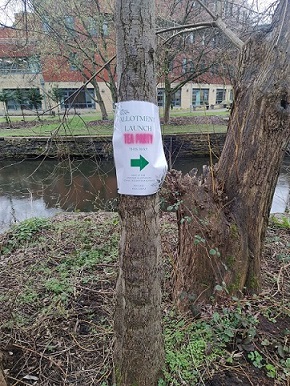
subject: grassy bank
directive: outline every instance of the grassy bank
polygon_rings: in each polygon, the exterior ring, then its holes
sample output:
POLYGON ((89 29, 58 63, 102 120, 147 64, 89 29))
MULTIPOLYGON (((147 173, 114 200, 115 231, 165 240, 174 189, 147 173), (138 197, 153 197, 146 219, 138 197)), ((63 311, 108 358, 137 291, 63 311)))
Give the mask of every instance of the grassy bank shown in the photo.
MULTIPOLYGON (((114 294, 115 281, 118 269, 118 244, 120 227, 118 215, 111 213, 62 214, 51 219, 29 219, 16 226, 0 237, 1 262, 0 283, 0 352, 4 357, 4 369, 11 384, 29 385, 32 381, 42 386, 84 385, 112 386, 112 369, 114 294)), ((199 318, 179 315, 176 311, 171 296, 172 285, 171 278, 175 255, 177 250, 177 232, 174 214, 162 214, 161 221, 164 274, 163 285, 163 330, 166 354, 164 370, 158 386, 191 386, 195 385, 212 386, 222 385, 231 386, 239 384, 272 386, 287 385, 290 377, 289 342, 290 308, 289 283, 286 279, 289 275, 289 221, 284 218, 272 221, 268 230, 263 260, 263 294, 243 299, 226 299, 223 305, 214 304, 199 309, 199 318)))
MULTIPOLYGON (((62 117, 58 118, 45 116, 39 121, 36 117, 27 117, 24 123, 20 117, 11 117, 12 124, 10 128, 6 123, 4 117, 0 118, 0 137, 19 137, 42 136, 60 135, 87 136, 111 136, 113 132, 113 115, 108 122, 100 121, 101 118, 99 114, 90 114, 86 115, 70 115, 64 118, 62 117)), ((227 118, 229 113, 226 111, 216 111, 212 110, 202 112, 176 111, 172 113, 172 118, 176 120, 189 118, 202 117, 208 118, 213 117, 224 117, 225 120, 218 124, 209 122, 196 124, 187 124, 188 119, 183 123, 178 124, 162 125, 162 130, 163 134, 194 133, 209 133, 213 132, 220 133, 226 131, 227 118)))

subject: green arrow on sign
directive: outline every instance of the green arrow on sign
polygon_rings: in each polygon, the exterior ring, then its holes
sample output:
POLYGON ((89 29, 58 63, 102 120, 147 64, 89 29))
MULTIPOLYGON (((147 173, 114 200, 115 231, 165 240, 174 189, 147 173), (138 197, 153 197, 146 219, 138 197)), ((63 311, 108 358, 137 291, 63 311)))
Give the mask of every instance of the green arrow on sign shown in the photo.
POLYGON ((146 167, 149 163, 145 158, 140 155, 140 158, 138 159, 131 159, 131 167, 140 167, 140 171, 146 167))

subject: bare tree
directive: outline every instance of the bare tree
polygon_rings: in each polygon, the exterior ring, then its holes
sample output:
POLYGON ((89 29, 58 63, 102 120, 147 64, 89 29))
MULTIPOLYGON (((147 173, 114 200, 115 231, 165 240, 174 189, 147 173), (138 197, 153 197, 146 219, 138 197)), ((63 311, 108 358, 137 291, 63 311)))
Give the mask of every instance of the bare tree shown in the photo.
POLYGON ((110 2, 106 2, 106 8, 100 0, 92 2, 71 0, 69 1, 54 1, 45 2, 33 0, 30 3, 33 10, 33 22, 30 27, 32 35, 37 35, 40 55, 43 61, 48 60, 54 61, 54 68, 57 69, 58 65, 55 59, 60 58, 67 61, 71 67, 78 71, 85 80, 89 80, 93 86, 95 91, 95 100, 98 104, 102 114, 102 118, 106 120, 108 117, 99 81, 104 81, 107 85, 111 93, 112 101, 116 103, 115 67, 114 63, 109 63, 97 78, 93 76, 108 60, 114 53, 115 47, 113 24, 113 12, 110 6, 110 2))
POLYGON ((202 75, 206 74, 210 74, 210 70, 217 59, 221 62, 222 51, 216 49, 217 43, 218 32, 206 13, 204 18, 201 12, 201 8, 198 3, 187 0, 181 2, 171 1, 164 4, 163 2, 159 10, 159 17, 157 18, 158 34, 159 38, 158 53, 159 64, 158 69, 158 83, 162 85, 164 89, 164 122, 168 124, 170 117, 170 109, 173 105, 177 94, 186 83, 193 81, 202 81, 202 75))
POLYGON ((215 294, 227 293, 258 292, 261 287, 261 278, 260 265, 262 248, 273 195, 280 168, 290 136, 290 115, 289 100, 290 78, 290 4, 289 0, 282 0, 276 10, 271 24, 257 32, 243 45, 239 62, 239 72, 235 90, 235 100, 228 128, 226 142, 218 164, 209 168, 201 178, 177 175, 170 181, 174 186, 174 191, 180 194, 176 197, 179 204, 178 213, 180 248, 175 277, 175 297, 181 308, 189 308, 191 299, 204 300, 215 294))
POLYGON ((170 108, 173 104, 177 92, 181 90, 183 86, 190 82, 203 83, 228 83, 232 81, 235 73, 234 62, 236 55, 235 45, 232 41, 238 42, 240 36, 249 36, 260 21, 259 13, 249 8, 245 2, 236 3, 225 1, 212 2, 215 8, 214 13, 205 10, 205 6, 197 1, 193 2, 188 0, 176 1, 172 0, 168 2, 159 2, 159 11, 157 21, 159 41, 158 50, 159 65, 158 70, 158 83, 164 87, 164 122, 168 124, 170 117, 170 108), (232 31, 227 27, 233 27, 232 31))
MULTIPOLYGON (((163 347, 161 321, 160 257, 161 249, 158 212, 159 204, 158 193, 147 196, 133 196, 121 195, 119 209, 122 222, 120 253, 120 267, 116 290, 116 310, 114 319, 116 338, 114 359, 116 382, 117 386, 150 385, 157 385, 158 379, 161 374, 163 362, 163 347)), ((154 69, 155 43, 155 33, 154 0, 117 0, 116 5, 117 55, 118 89, 120 101, 138 100, 156 103, 155 73, 154 69)))
POLYGON ((11 120, 9 114, 8 107, 8 103, 11 97, 11 93, 8 92, 4 90, 0 93, 0 102, 3 102, 4 108, 5 118, 6 122, 10 127, 11 123, 11 120))

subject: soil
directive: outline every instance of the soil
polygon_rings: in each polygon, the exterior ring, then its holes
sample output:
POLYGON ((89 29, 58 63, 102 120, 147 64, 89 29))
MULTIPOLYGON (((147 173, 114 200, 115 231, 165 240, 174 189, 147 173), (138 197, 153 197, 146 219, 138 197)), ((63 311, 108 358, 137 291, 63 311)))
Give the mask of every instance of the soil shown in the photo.
MULTIPOLYGON (((117 268, 116 255, 119 233, 118 216, 111 213, 77 213, 56 215, 48 226, 45 221, 34 227, 33 223, 18 228, 17 239, 12 229, 0 237, 0 302, 1 306, 0 327, 0 363, 2 354, 4 373, 10 386, 37 385, 46 386, 75 385, 86 386, 90 385, 105 386, 112 385, 112 351, 113 339, 112 320, 114 307, 113 300, 117 268), (101 261, 92 261, 98 251, 102 252, 101 261), (87 265, 77 266, 85 257, 87 265), (67 274, 74 284, 70 287, 67 274)), ((290 385, 290 377, 285 374, 286 360, 290 361, 290 229, 279 225, 276 220, 271 222, 268 229, 263 258, 263 292, 256 296, 239 300, 247 314, 259 321, 255 337, 250 340, 243 335, 246 330, 240 330, 228 344, 227 353, 234 360, 230 362, 224 358, 219 358, 208 368, 200 368, 201 379, 200 386, 267 386, 290 385), (261 353, 264 363, 254 363, 249 358, 249 352, 261 353), (266 362, 276 369, 274 375, 264 367, 266 362)), ((170 261, 177 250, 176 224, 174 216, 163 213, 161 217, 163 257, 166 275, 164 281, 164 311, 175 308, 171 302, 170 261)), ((214 304, 201 310, 200 317, 209 320, 214 313, 226 307, 235 311, 237 307, 237 299, 226 299, 223 305, 214 304)), ((195 386, 186 383, 182 385, 195 386)))
MULTIPOLYGON (((250 386, 263 386, 290 385, 290 374, 283 380, 278 380, 267 376, 264 369, 254 366, 248 357, 248 352, 254 350, 260 353, 274 364, 282 358, 286 360, 290 358, 289 342, 290 336, 290 269, 290 229, 281 229, 271 225, 271 221, 268 229, 266 239, 262 261, 263 286, 261 294, 255 297, 250 299, 250 307, 256 304, 258 312, 258 318, 259 322, 257 332, 257 338, 248 346, 243 344, 242 353, 238 366, 221 369, 204 385, 208 386, 233 386, 237 385, 250 386), (285 350, 285 341, 287 346, 287 350, 285 350)), ((237 343, 235 349, 240 350, 241 347, 237 343)), ((277 218, 282 217, 278 214, 277 218)))

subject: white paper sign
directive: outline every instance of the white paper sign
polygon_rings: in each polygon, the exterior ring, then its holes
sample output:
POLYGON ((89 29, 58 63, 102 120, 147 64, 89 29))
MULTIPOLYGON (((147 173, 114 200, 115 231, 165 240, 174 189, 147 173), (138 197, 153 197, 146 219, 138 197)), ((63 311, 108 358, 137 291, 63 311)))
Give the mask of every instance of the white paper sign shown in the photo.
POLYGON ((165 177, 167 170, 167 162, 164 154, 161 133, 158 107, 153 103, 141 101, 127 101, 118 103, 117 102, 116 109, 114 126, 113 143, 114 157, 117 177, 118 193, 128 195, 150 195, 156 193, 160 187, 165 177))

